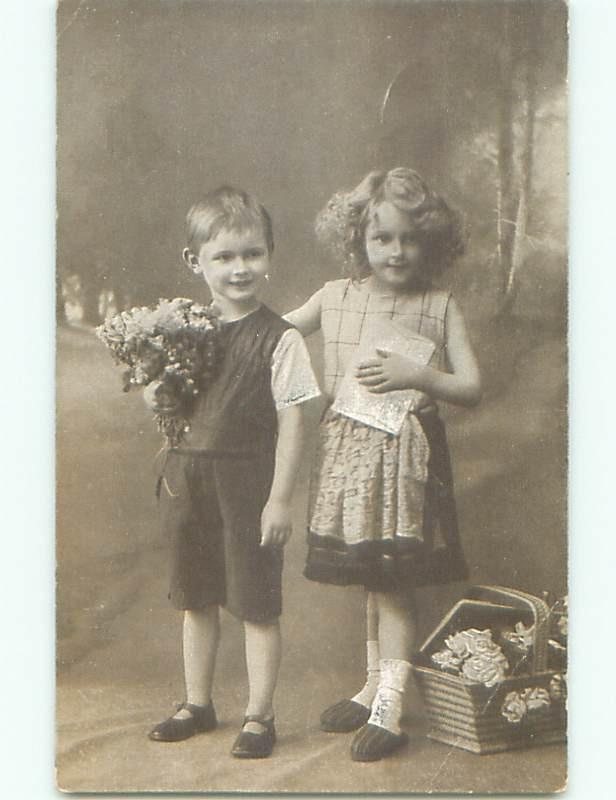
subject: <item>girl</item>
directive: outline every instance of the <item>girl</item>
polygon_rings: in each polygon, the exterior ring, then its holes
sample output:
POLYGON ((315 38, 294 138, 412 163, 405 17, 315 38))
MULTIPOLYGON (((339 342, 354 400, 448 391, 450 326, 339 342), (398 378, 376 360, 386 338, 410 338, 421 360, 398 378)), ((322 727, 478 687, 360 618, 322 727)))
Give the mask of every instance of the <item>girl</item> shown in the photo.
POLYGON ((317 232, 328 244, 339 244, 349 268, 347 278, 326 283, 305 305, 286 316, 305 336, 321 328, 324 340, 325 394, 334 399, 347 371, 375 400, 386 399, 386 412, 404 397, 411 398, 397 435, 327 408, 321 422, 318 465, 312 487, 308 555, 305 574, 309 579, 332 584, 363 584, 367 590, 367 682, 358 694, 323 711, 321 729, 336 732, 358 730, 350 749, 353 760, 375 761, 399 748, 408 738, 400 729, 403 693, 409 674, 415 634, 414 587, 464 579, 467 573, 458 534, 447 443, 435 401, 440 400, 471 407, 480 401, 480 374, 459 308, 449 293, 433 288, 432 281, 464 251, 458 216, 411 169, 397 168, 387 172, 371 172, 350 194, 336 194, 317 220, 317 232), (379 346, 378 334, 374 335, 370 355, 354 365, 354 356, 379 325, 391 326, 411 339, 428 340, 430 354, 423 363, 379 346), (414 390, 404 396, 397 390, 414 390))
MULTIPOLYGON (((220 313, 222 361, 214 381, 197 400, 183 444, 169 452, 162 481, 161 506, 163 526, 172 543, 171 602, 184 612, 183 643, 186 701, 167 719, 150 731, 150 739, 160 742, 178 741, 215 728, 217 723, 211 695, 219 636, 219 607, 223 605, 244 624, 249 696, 244 723, 232 749, 233 757, 258 759, 270 755, 275 741, 273 699, 281 653, 280 633, 282 550, 291 533, 291 497, 301 451, 302 404, 319 393, 302 337, 292 326, 259 302, 259 294, 268 276, 274 246, 269 213, 253 197, 238 189, 223 187, 207 195, 188 212, 187 245, 182 255, 187 266, 205 281, 220 313)), ((173 409, 175 401, 158 383, 148 386, 145 400, 157 411, 173 409)))

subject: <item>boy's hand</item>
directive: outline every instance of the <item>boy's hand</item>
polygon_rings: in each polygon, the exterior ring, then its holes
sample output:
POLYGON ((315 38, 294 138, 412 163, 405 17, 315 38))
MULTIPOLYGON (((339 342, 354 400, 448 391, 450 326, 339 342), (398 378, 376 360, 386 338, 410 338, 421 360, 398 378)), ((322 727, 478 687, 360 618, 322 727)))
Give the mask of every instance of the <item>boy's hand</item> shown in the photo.
POLYGON ((143 397, 146 404, 150 409, 156 413, 172 413, 177 409, 179 402, 172 392, 165 388, 163 381, 153 381, 144 388, 143 397))
POLYGON ((281 547, 285 545, 291 536, 292 530, 292 517, 290 503, 273 500, 270 498, 263 509, 261 517, 261 540, 260 545, 263 547, 281 547))
POLYGON ((386 350, 377 349, 378 358, 374 358, 363 362, 358 366, 355 375, 359 383, 366 387, 371 393, 383 393, 395 390, 412 389, 429 392, 428 385, 430 368, 418 365, 414 362, 400 355, 392 353, 386 350))

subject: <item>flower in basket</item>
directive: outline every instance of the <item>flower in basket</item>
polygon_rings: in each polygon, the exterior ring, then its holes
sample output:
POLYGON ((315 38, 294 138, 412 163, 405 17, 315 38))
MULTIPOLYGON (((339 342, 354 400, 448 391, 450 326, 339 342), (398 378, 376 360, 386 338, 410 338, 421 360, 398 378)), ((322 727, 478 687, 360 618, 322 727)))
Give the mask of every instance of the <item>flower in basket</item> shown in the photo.
POLYGON ((473 683, 481 683, 489 687, 496 685, 503 680, 509 667, 508 661, 499 645, 493 641, 491 630, 468 629, 449 636, 445 640, 445 649, 433 654, 432 659, 441 669, 455 671, 473 683))
POLYGON ((534 642, 534 636, 535 630, 534 625, 527 627, 521 621, 516 623, 514 631, 504 631, 502 635, 505 640, 509 642, 518 650, 524 653, 528 653, 534 642))
POLYGON ((540 687, 528 688, 520 692, 514 691, 507 694, 501 708, 502 715, 510 722, 516 724, 520 723, 527 714, 531 714, 549 708, 551 704, 550 694, 544 689, 540 687))
POLYGON ((461 670, 462 675, 468 680, 475 683, 480 683, 487 687, 492 687, 500 683, 504 680, 509 665, 506 658, 498 646, 498 650, 474 655, 463 662, 461 670))
POLYGON ((491 630, 466 629, 449 637, 445 641, 446 646, 456 654, 460 659, 464 659, 472 655, 480 654, 492 651, 499 646, 493 642, 491 630))
POLYGON ((559 670, 566 670, 567 652, 568 624, 568 599, 566 596, 554 603, 551 609, 550 629, 550 635, 548 642, 550 660, 554 667, 559 670))
POLYGON ((124 392, 135 386, 146 387, 155 381, 160 382, 161 393, 176 400, 169 408, 156 414, 155 419, 169 446, 178 446, 185 431, 195 395, 205 390, 215 374, 220 355, 218 318, 214 310, 185 298, 176 298, 171 300, 161 299, 157 305, 134 308, 111 317, 95 330, 97 335, 110 351, 114 361, 127 367, 123 375, 124 392))
POLYGON ((565 700, 567 696, 567 690, 566 675, 562 674, 556 674, 551 678, 548 689, 550 697, 555 700, 565 700))
POLYGON ((446 649, 444 650, 433 654, 432 659, 441 669, 455 672, 459 672, 463 659, 459 657, 450 649, 446 649))
POLYGON ((452 653, 459 662, 461 666, 462 661, 471 655, 470 642, 472 630, 456 633, 446 638, 445 643, 447 650, 452 653))
POLYGON ((510 722, 516 724, 521 722, 527 712, 527 708, 526 704, 518 692, 513 691, 507 694, 501 709, 502 715, 510 722))
POLYGON ((523 697, 530 712, 546 707, 550 705, 550 696, 547 690, 540 687, 536 687, 525 690, 523 697))
POLYGON ((566 639, 568 635, 568 598, 566 595, 553 607, 553 614, 556 621, 556 630, 562 639, 566 639))

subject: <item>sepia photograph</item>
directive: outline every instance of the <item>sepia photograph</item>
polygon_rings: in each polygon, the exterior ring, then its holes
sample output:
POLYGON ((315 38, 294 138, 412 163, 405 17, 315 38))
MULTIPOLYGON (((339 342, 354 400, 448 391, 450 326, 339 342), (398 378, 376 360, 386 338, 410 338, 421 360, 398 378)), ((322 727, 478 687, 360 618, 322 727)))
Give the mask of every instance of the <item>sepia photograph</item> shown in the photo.
POLYGON ((56 783, 65 792, 476 794, 547 794, 567 786, 568 586, 568 7, 559 0, 60 0, 56 20, 56 783))

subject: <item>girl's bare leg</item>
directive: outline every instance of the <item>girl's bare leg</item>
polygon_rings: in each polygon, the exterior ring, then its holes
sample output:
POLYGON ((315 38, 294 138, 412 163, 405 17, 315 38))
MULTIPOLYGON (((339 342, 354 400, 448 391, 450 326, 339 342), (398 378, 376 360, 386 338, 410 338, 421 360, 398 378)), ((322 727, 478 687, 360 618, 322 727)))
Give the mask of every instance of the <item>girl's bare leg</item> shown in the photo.
POLYGON ((407 741, 408 736, 399 728, 403 710, 403 699, 411 669, 410 658, 413 652, 416 632, 415 607, 412 595, 405 593, 375 593, 375 599, 378 609, 378 624, 380 659, 380 671, 378 685, 367 724, 357 733, 351 745, 351 757, 358 761, 377 761, 393 752, 407 741))
POLYGON ((379 655, 378 632, 379 625, 378 616, 378 607, 376 595, 372 592, 368 592, 366 608, 366 649, 367 675, 366 682, 359 692, 351 698, 354 702, 359 703, 367 708, 371 706, 378 684, 379 674, 379 655))
POLYGON ((320 719, 321 729, 330 732, 348 732, 356 730, 366 722, 370 714, 372 704, 379 682, 378 607, 374 593, 368 593, 366 607, 366 680, 359 692, 349 699, 343 699, 326 708, 322 713, 320 719))
POLYGON ((403 698, 411 669, 410 660, 414 648, 416 632, 416 618, 414 598, 411 593, 375 593, 375 601, 378 608, 378 620, 380 660, 380 674, 369 723, 383 727, 395 734, 400 734, 400 721, 403 711, 403 698))
POLYGON ((375 593, 374 601, 378 610, 378 636, 380 655, 380 659, 397 659, 409 661, 414 650, 416 635, 416 612, 414 595, 410 593, 393 593, 375 593))
POLYGON ((366 641, 378 641, 378 607, 375 593, 369 591, 367 596, 366 617, 366 641))

